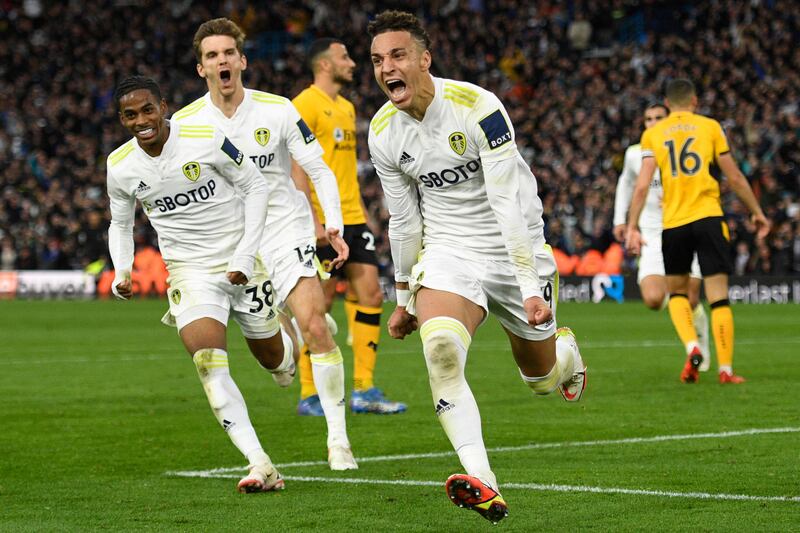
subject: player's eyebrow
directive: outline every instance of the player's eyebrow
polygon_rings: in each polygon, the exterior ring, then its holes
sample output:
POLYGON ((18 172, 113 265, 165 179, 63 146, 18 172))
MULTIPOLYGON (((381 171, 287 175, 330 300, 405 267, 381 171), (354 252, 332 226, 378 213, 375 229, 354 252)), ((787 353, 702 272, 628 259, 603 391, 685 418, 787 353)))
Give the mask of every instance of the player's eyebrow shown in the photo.
POLYGON ((401 51, 405 51, 407 49, 404 47, 397 47, 399 48, 394 48, 389 51, 389 52, 385 54, 381 54, 374 52, 370 55, 373 57, 381 57, 389 55, 392 55, 397 52, 401 51))

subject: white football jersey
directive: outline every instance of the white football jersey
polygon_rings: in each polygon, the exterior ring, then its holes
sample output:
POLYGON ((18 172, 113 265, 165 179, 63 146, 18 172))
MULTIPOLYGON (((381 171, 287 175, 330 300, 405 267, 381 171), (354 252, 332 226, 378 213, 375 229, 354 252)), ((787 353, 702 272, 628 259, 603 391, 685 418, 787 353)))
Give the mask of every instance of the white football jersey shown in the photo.
POLYGON ((160 250, 170 272, 183 267, 208 272, 240 271, 250 277, 263 230, 267 199, 266 184, 254 165, 221 131, 211 126, 187 126, 171 122, 169 136, 159 157, 150 157, 133 138, 111 153, 107 160, 107 180, 112 220, 108 238, 116 271, 129 272, 133 261, 133 247, 132 232, 136 200, 140 202, 158 236, 160 250))
POLYGON ((418 121, 389 103, 385 104, 372 119, 369 135, 369 147, 376 171, 381 180, 390 216, 389 233, 397 281, 406 282, 420 247, 445 247, 454 255, 512 262, 524 298, 541 294, 533 253, 544 246, 542 207, 534 175, 517 150, 512 125, 504 107, 495 95, 473 84, 432 77, 435 88, 435 95, 422 120, 418 121))
MULTIPOLYGON (((613 222, 615 226, 627 223, 627 214, 632 200, 632 196, 641 166, 642 161, 640 144, 635 144, 628 147, 624 157, 624 165, 617 184, 613 222)), ((639 221, 639 228, 662 230, 662 205, 663 191, 659 169, 656 168, 639 221)))
MULTIPOLYGON (((264 240, 291 236, 296 239, 298 230, 308 231, 311 209, 308 200, 302 192, 297 190, 291 177, 291 167, 292 157, 302 168, 316 161, 322 161, 323 151, 319 143, 289 99, 278 95, 249 89, 245 89, 244 99, 232 117, 228 118, 213 102, 209 93, 175 113, 171 119, 182 124, 212 124, 222 130, 225 134, 256 166, 266 180, 269 192, 269 205, 264 240)), ((326 217, 334 227, 343 228, 341 211, 337 193, 335 209, 339 216, 326 217)), ((333 188, 337 187, 333 178, 333 188)))

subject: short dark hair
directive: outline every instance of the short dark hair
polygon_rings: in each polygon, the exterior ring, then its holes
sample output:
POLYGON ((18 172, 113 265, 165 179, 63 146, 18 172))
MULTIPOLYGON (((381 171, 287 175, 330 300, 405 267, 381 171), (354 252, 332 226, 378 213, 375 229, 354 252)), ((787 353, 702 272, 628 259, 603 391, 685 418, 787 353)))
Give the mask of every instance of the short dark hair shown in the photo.
POLYGON ((409 32, 414 40, 425 50, 430 50, 431 46, 431 40, 428 34, 417 17, 410 13, 394 10, 386 10, 381 13, 373 20, 368 25, 368 34, 373 38, 378 35, 383 33, 395 31, 404 31, 409 32))
POLYGON ((138 75, 125 78, 118 84, 114 93, 114 98, 118 107, 122 97, 136 90, 143 89, 147 90, 156 97, 159 102, 162 100, 162 95, 159 87, 156 81, 151 78, 138 75))
POLYGON ((668 115, 670 113, 670 109, 664 104, 659 102, 654 102, 647 105, 644 110, 645 112, 651 109, 659 108, 663 108, 668 115))
POLYGON ((206 21, 198 27, 193 39, 193 46, 197 62, 201 64, 202 56, 201 44, 203 39, 211 36, 220 35, 232 37, 235 41, 236 47, 240 54, 243 54, 243 48, 246 35, 244 31, 234 22, 227 18, 222 17, 206 21))
POLYGON ((333 44, 345 44, 340 40, 335 38, 331 38, 321 38, 312 42, 309 48, 308 55, 308 65, 311 71, 314 72, 314 66, 319 57, 328 51, 333 44))
POLYGON ((673 104, 684 105, 690 103, 692 97, 697 95, 694 84, 688 79, 672 79, 668 84, 666 88, 666 96, 673 104))

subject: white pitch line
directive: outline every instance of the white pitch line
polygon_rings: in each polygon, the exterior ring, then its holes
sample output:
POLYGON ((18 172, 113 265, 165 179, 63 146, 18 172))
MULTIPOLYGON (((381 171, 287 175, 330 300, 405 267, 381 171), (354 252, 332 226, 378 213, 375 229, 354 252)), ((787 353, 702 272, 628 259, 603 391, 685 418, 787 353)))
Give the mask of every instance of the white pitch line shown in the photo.
MULTIPOLYGON (((532 490, 551 492, 577 492, 601 494, 618 494, 680 498, 716 500, 791 502, 800 502, 800 496, 765 496, 738 494, 696 492, 683 492, 611 487, 578 486, 553 484, 515 483, 503 483, 503 490, 509 489, 532 490)), ((429 486, 438 487, 442 485, 442 481, 406 480, 387 480, 360 478, 339 478, 312 476, 283 476, 286 481, 313 482, 351 484, 417 486, 429 486)), ((241 475, 218 473, 213 475, 193 476, 207 478, 236 479, 241 475)))
MULTIPOLYGON (((498 453, 522 451, 528 450, 627 444, 632 444, 716 438, 728 438, 741 436, 800 432, 800 427, 785 427, 781 428, 754 428, 742 430, 713 433, 679 434, 604 440, 542 443, 532 443, 527 445, 498 447, 486 449, 491 453, 498 453)), ((453 451, 410 454, 402 454, 364 457, 358 457, 356 461, 364 463, 423 459, 449 457, 455 455, 453 451)), ((168 471, 165 475, 188 477, 214 477, 218 474, 245 471, 246 467, 223 467, 215 469, 202 471, 168 471)), ((277 464, 277 468, 286 468, 316 466, 327 466, 327 461, 303 461, 277 464)))
MULTIPOLYGON (((0 366, 5 365, 65 364, 130 362, 139 361, 157 361, 180 358, 181 354, 180 350, 172 350, 146 354, 114 357, 114 356, 96 358, 86 357, 79 357, 63 358, 54 356, 51 358, 43 357, 41 351, 30 358, 16 359, 3 359, 4 353, 0 349, 0 366)), ((676 346, 677 341, 668 341, 643 341, 581 342, 580 347, 584 349, 632 349, 666 347, 672 347, 676 346)), ((800 337, 787 337, 785 338, 752 338, 736 340, 736 345, 787 345, 800 344, 800 337)), ((508 348, 508 342, 479 342, 471 346, 470 350, 479 352, 488 351, 494 351, 508 348)), ((421 353, 421 348, 401 348, 391 350, 396 354, 412 354, 421 353)), ((13 355, 19 355, 18 351, 13 355)), ((133 350, 125 350, 129 352, 133 350)))

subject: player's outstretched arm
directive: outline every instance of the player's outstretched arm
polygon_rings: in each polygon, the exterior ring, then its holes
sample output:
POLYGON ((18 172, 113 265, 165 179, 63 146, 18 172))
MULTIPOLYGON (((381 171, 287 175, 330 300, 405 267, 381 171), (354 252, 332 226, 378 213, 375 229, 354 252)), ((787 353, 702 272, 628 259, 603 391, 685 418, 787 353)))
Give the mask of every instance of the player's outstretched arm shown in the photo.
POLYGON ((752 221, 755 225, 757 229, 757 236, 762 239, 769 233, 770 227, 770 223, 764 214, 747 180, 740 170, 738 166, 729 152, 719 156, 717 161, 721 170, 728 180, 731 187, 737 195, 748 208, 752 216, 752 221))

